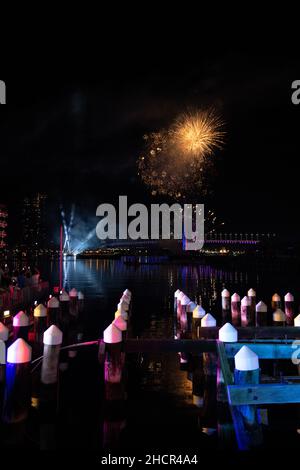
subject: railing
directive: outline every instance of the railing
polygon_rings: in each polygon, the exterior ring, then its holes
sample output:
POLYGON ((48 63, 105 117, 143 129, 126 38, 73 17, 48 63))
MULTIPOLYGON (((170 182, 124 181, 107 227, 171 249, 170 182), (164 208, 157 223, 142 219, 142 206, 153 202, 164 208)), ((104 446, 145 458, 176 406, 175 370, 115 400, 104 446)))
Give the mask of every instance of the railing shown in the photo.
POLYGON ((0 310, 6 310, 10 309, 14 307, 30 305, 29 304, 36 300, 38 301, 46 296, 49 292, 49 282, 44 281, 39 283, 35 286, 29 286, 22 288, 14 287, 10 287, 7 291, 0 294, 0 310))

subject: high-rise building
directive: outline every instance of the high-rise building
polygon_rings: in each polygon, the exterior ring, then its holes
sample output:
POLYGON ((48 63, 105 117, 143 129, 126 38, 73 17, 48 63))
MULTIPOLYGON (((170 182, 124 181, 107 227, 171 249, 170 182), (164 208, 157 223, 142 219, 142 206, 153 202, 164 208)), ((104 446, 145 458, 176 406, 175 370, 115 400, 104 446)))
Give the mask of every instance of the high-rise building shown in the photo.
POLYGON ((37 250, 45 248, 46 242, 46 200, 47 196, 43 193, 37 193, 24 199, 22 213, 22 245, 31 250, 37 250))
POLYGON ((7 235, 7 224, 8 226, 7 220, 8 214, 6 206, 4 204, 0 204, 0 251, 2 251, 7 245, 6 239, 7 235))

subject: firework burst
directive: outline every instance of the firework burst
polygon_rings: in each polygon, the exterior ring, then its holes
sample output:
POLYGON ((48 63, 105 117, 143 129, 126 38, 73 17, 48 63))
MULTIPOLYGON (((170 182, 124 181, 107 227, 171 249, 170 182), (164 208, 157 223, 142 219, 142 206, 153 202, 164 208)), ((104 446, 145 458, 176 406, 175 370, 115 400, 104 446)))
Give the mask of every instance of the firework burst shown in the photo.
POLYGON ((153 195, 165 195, 177 200, 183 200, 195 194, 203 196, 208 195, 211 189, 209 184, 214 167, 212 156, 215 150, 222 147, 224 133, 222 129, 222 121, 212 110, 184 114, 178 117, 174 123, 168 128, 156 133, 151 133, 144 136, 145 148, 143 153, 138 160, 138 172, 143 182, 150 188, 153 195))

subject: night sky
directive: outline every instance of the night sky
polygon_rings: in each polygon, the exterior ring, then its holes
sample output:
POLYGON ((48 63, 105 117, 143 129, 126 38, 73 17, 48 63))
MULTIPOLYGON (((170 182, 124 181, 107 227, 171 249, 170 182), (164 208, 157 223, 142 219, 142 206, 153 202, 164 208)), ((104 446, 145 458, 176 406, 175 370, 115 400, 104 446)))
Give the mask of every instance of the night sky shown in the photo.
POLYGON ((80 213, 94 215, 97 205, 103 202, 113 202, 118 195, 127 194, 132 202, 150 202, 149 191, 141 184, 137 175, 136 161, 143 147, 143 134, 168 125, 177 114, 190 108, 214 106, 219 110, 226 123, 226 145, 217 157, 218 167, 213 204, 220 218, 225 221, 226 231, 275 231, 298 239, 299 164, 300 139, 299 135, 300 107, 291 103, 291 82, 300 78, 298 57, 284 50, 244 51, 219 48, 189 59, 168 60, 162 65, 141 56, 141 67, 137 60, 108 63, 100 55, 101 73, 90 68, 79 74, 50 74, 44 70, 25 76, 0 76, 7 84, 7 105, 0 108, 1 201, 8 203, 11 215, 26 193, 42 189, 49 194, 51 217, 57 217, 60 202, 67 207, 74 201, 80 213))

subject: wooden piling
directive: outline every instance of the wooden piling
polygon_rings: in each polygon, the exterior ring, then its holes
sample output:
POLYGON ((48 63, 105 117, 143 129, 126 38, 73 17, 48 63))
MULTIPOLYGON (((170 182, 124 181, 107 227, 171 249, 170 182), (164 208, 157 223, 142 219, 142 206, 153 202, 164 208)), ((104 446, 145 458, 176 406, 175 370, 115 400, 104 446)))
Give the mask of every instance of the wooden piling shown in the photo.
MULTIPOLYGON (((247 450, 255 448, 262 444, 262 429, 259 422, 257 409, 255 405, 242 405, 240 406, 233 406, 232 408, 234 423, 238 444, 240 450, 247 450)), ((251 349, 244 345, 235 356, 234 359, 235 363, 234 382, 237 385, 255 385, 259 383, 259 362, 258 357, 251 349)))
POLYGON ((221 292, 222 302, 222 324, 227 323, 225 322, 231 321, 230 301, 230 293, 227 289, 223 289, 222 294, 221 292))
POLYGON ((273 314, 273 326, 285 326, 286 322, 286 316, 284 312, 280 309, 277 309, 273 314))
POLYGON ((264 302, 260 301, 256 306, 256 326, 259 327, 267 326, 268 324, 268 317, 267 306, 264 302))
POLYGON ((14 340, 19 339, 17 338, 22 338, 26 341, 28 341, 29 325, 29 317, 22 311, 20 311, 14 316, 13 321, 13 336, 14 340))
POLYGON ((41 382, 47 385, 56 383, 58 380, 59 358, 60 350, 63 338, 63 334, 61 330, 55 325, 51 325, 44 333, 43 337, 43 341, 44 347, 42 364, 41 375, 41 382))
POLYGON ((274 311, 281 308, 281 298, 276 292, 272 297, 272 310, 274 311))
POLYGON ((287 325, 293 325, 294 323, 295 306, 294 305, 294 297, 291 293, 287 293, 284 298, 285 312, 286 317, 286 321, 287 325))
POLYGON ((251 307, 251 303, 248 297, 246 296, 242 299, 241 304, 241 325, 242 327, 253 326, 255 323, 254 318, 252 318, 251 313, 252 315, 251 307))
POLYGON ((256 293, 254 289, 252 288, 250 288, 247 293, 247 295, 250 301, 250 316, 253 327, 255 325, 256 309, 256 293))
POLYGON ((70 315, 74 317, 78 317, 78 294, 76 289, 74 288, 72 288, 69 292, 70 303, 69 307, 69 311, 70 315))
POLYGON ((232 324, 235 326, 240 326, 241 324, 241 307, 240 296, 236 293, 234 293, 231 298, 231 312, 232 324))
POLYGON ((105 381, 105 396, 106 400, 118 400, 122 399, 124 392, 122 385, 122 373, 124 362, 124 354, 122 350, 122 332, 115 325, 111 324, 103 331, 103 338, 105 345, 104 379, 105 381))
POLYGON ((47 307, 47 313, 49 325, 55 324, 56 326, 59 322, 59 311, 60 313, 59 306, 60 308, 59 300, 54 296, 53 296, 48 300, 47 307))
POLYGON ((42 344, 44 331, 47 329, 48 325, 47 309, 46 308, 43 304, 39 304, 34 310, 33 317, 34 315, 34 339, 35 343, 40 344, 42 344))

